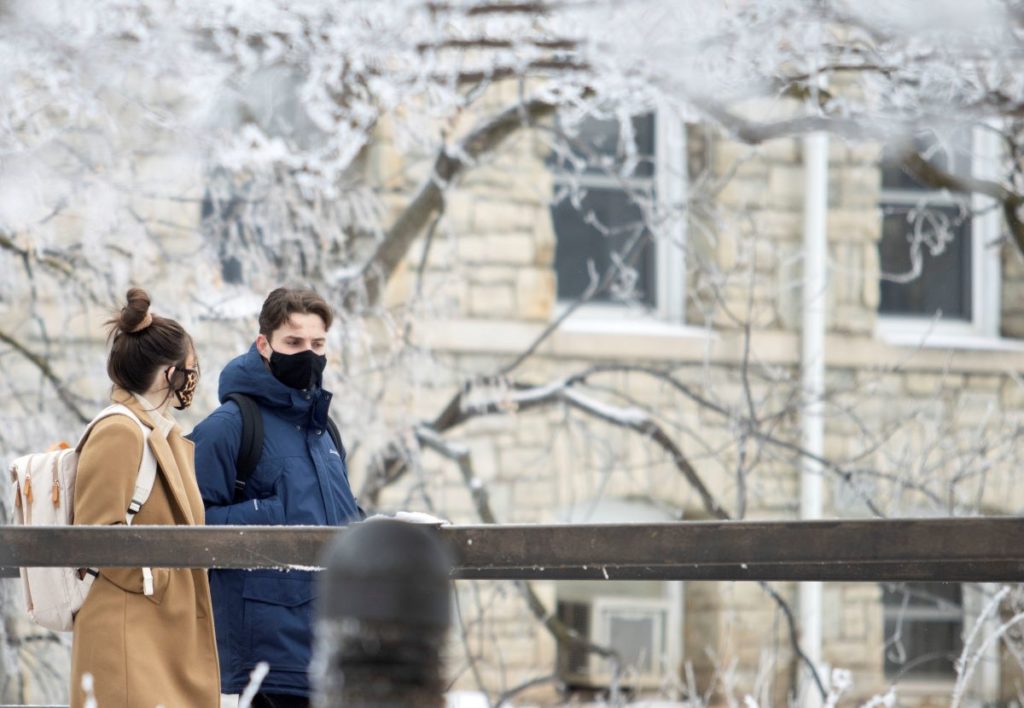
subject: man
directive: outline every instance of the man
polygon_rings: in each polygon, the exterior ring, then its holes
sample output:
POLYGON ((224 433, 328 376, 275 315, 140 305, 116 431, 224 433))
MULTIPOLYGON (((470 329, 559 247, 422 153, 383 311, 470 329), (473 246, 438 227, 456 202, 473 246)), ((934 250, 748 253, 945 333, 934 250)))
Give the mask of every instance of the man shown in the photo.
MULTIPOLYGON (((330 306, 313 290, 278 288, 269 294, 259 316, 259 334, 249 351, 231 361, 221 373, 219 387, 221 406, 195 428, 190 437, 195 443, 196 474, 206 509, 206 524, 259 525, 342 525, 361 516, 349 484, 344 449, 329 426, 328 413, 332 394, 321 387, 326 360, 326 334, 334 319, 330 306), (263 427, 262 446, 243 450, 243 405, 256 404, 263 427), (248 480, 238 470, 252 467, 248 480), (239 393, 250 400, 232 398, 239 393)), ((272 708, 309 706, 310 687, 307 673, 311 657, 312 609, 315 579, 310 571, 247 570, 212 570, 210 576, 223 692, 241 693, 256 662, 265 661, 271 667, 252 706, 272 708)), ((250 421, 248 441, 254 439, 250 421)))

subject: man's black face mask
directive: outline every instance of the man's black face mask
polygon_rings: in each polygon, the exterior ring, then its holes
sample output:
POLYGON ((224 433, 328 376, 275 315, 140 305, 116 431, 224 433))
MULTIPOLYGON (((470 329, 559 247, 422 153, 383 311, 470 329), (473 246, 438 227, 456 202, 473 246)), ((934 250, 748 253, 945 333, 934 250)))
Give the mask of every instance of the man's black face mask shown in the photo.
POLYGON ((305 390, 322 387, 322 377, 326 364, 326 355, 316 355, 311 349, 292 354, 283 354, 271 349, 271 356, 269 360, 270 370, 273 376, 286 386, 299 390, 305 390))

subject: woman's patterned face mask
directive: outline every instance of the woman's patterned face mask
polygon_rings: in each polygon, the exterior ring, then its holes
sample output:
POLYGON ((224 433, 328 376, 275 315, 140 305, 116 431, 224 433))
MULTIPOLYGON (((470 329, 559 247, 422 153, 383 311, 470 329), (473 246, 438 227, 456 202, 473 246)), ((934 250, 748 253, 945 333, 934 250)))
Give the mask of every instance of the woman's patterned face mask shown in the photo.
MULTIPOLYGON (((184 374, 184 381, 181 387, 173 391, 179 403, 173 407, 178 410, 183 410, 189 407, 193 400, 200 376, 200 372, 198 364, 193 368, 182 368, 177 370, 184 374)), ((170 386, 170 370, 168 369, 165 375, 170 386)))

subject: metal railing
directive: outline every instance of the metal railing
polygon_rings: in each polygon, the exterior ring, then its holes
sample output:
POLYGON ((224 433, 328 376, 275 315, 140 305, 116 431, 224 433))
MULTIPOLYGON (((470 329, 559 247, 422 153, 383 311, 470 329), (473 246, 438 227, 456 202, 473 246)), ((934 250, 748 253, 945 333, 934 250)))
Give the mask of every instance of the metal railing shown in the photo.
MULTIPOLYGON (((1004 517, 877 520, 700 522, 644 524, 440 526, 431 530, 453 549, 452 579, 761 580, 792 581, 943 581, 1024 582, 1024 518, 1004 517)), ((334 535, 349 533, 345 528, 229 526, 205 527, 134 526, 14 527, 0 527, 0 567, 15 568, 19 566, 254 568, 319 566, 324 548, 334 535)))
POLYGON ((988 518, 563 525, 414 526, 395 522, 368 522, 341 529, 317 527, 179 527, 157 526, 0 527, 0 567, 9 577, 19 567, 80 567, 307 568, 325 566, 321 596, 334 599, 320 603, 318 652, 323 656, 315 704, 319 708, 404 704, 414 696, 417 704, 441 705, 440 647, 448 620, 448 579, 766 580, 815 581, 949 581, 1024 582, 1024 519, 1005 517, 988 518), (395 655, 410 658, 396 668, 395 655), (392 693, 381 695, 378 687, 387 685, 392 693))

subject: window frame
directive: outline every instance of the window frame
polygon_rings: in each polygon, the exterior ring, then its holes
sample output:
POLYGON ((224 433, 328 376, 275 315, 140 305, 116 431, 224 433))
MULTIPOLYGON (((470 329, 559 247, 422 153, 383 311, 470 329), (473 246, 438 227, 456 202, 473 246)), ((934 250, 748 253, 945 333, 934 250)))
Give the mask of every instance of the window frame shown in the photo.
MULTIPOLYGON (((891 651, 889 637, 885 632, 885 626, 891 621, 898 623, 901 633, 906 633, 909 626, 926 623, 930 625, 950 625, 958 628, 962 643, 967 621, 966 593, 964 583, 947 583, 958 586, 960 605, 948 608, 938 607, 915 607, 886 601, 886 593, 883 583, 882 602, 883 649, 882 665, 885 676, 900 683, 907 681, 924 684, 953 682, 956 678, 956 672, 953 666, 954 659, 948 660, 949 667, 942 672, 923 672, 912 667, 916 657, 908 657, 907 662, 910 666, 894 671, 889 671, 889 662, 886 655, 891 651)), ((916 582, 896 583, 905 587, 904 592, 910 595, 915 591, 923 592, 919 586, 927 583, 916 582)), ((922 665, 929 665, 933 660, 928 660, 922 665)), ((944 668, 946 662, 941 662, 944 668)))
MULTIPOLYGON (((652 626, 653 632, 652 644, 653 652, 650 658, 652 669, 649 673, 630 673, 634 667, 624 666, 622 670, 630 674, 630 684, 641 686, 658 686, 672 669, 672 662, 679 658, 672 656, 670 637, 672 617, 671 601, 668 597, 654 598, 622 597, 599 595, 590 602, 591 624, 590 632, 594 642, 598 645, 612 647, 611 620, 617 613, 621 615, 633 613, 655 618, 656 624, 652 626), (607 623, 601 620, 608 617, 607 623)), ((606 659, 591 653, 588 672, 590 680, 610 681, 612 677, 609 672, 606 659)))
MULTIPOLYGON (((1001 285, 1000 249, 990 245, 998 239, 1001 227, 1000 214, 991 198, 974 192, 970 197, 970 207, 976 215, 971 218, 971 315, 969 321, 943 319, 931 316, 887 315, 877 310, 875 333, 878 338, 892 344, 920 346, 983 348, 989 343, 1000 339, 1001 285)), ((974 178, 998 180, 999 163, 1002 147, 995 130, 986 126, 973 128, 971 147, 971 173, 974 178)), ((941 190, 921 192, 938 204, 958 204, 962 201, 943 194, 941 190)), ((880 190, 878 203, 885 203, 887 194, 899 195, 901 190, 880 190)))
MULTIPOLYGON (((664 105, 654 108, 654 176, 621 178, 604 175, 570 175, 556 168, 551 170, 554 187, 574 183, 583 188, 621 189, 625 187, 654 188, 656 211, 652 218, 655 222, 674 211, 684 211, 688 182, 685 123, 664 105)), ((578 308, 572 317, 583 320, 613 324, 630 320, 662 324, 685 325, 686 261, 687 228, 685 217, 669 219, 665 231, 653 240, 655 285, 653 311, 640 314, 633 308, 617 303, 588 303, 578 308)), ((552 319, 560 317, 576 301, 558 298, 552 319)), ((556 242, 559 235, 552 225, 556 242)), ((557 266, 553 262, 552 267, 557 272, 557 266)))
MULTIPOLYGON (((891 620, 898 622, 903 633, 909 625, 922 623, 959 625, 961 639, 968 624, 965 583, 948 583, 952 585, 959 585, 960 604, 953 607, 930 606, 926 607, 887 603, 883 585, 883 591, 881 600, 883 627, 891 620)), ((950 673, 923 673, 904 668, 894 673, 889 671, 885 655, 890 649, 888 635, 883 635, 883 671, 887 679, 897 680, 901 684, 905 681, 922 684, 952 683, 957 677, 950 660, 950 673)), ((915 586, 924 583, 912 582, 895 584, 907 586, 904 592, 913 594, 915 586)), ((912 663, 915 658, 909 658, 907 663, 912 663)))
MULTIPOLYGON (((980 636, 994 636, 1002 622, 998 612, 992 612, 988 605, 999 590, 1000 585, 995 583, 959 583, 961 592, 961 608, 963 637, 976 632, 980 636), (976 627, 980 620, 982 627, 976 627)), ((983 643, 980 647, 975 643, 969 653, 975 655, 980 652, 981 659, 976 667, 971 681, 964 695, 965 701, 988 705, 998 703, 1002 688, 1003 674, 1000 656, 1000 644, 996 642, 983 643)), ((956 677, 946 677, 906 674, 898 679, 899 693, 906 696, 930 696, 951 691, 956 683, 956 677)), ((887 607, 883 604, 883 627, 887 607)))

